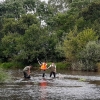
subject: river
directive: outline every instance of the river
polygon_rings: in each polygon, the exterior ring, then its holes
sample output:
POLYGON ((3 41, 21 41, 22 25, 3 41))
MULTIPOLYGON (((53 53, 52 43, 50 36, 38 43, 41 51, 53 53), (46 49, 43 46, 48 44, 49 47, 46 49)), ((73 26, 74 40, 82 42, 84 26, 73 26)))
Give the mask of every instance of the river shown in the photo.
POLYGON ((31 75, 31 79, 29 80, 27 80, 23 79, 23 75, 22 70, 18 69, 19 70, 8 70, 8 71, 12 76, 12 80, 9 81, 4 83, 0 83, 0 100, 100 100, 100 73, 94 72, 88 72, 70 71, 58 71, 57 76, 56 78, 50 78, 48 73, 47 72, 45 78, 42 78, 42 73, 41 75, 40 71, 36 71, 34 70, 31 75))

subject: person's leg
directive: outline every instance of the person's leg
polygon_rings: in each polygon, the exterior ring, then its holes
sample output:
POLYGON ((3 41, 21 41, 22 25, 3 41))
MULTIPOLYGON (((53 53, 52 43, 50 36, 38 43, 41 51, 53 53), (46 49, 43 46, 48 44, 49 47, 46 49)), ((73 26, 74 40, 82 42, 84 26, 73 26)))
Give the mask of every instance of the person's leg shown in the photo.
POLYGON ((27 78, 27 73, 25 72, 23 72, 24 76, 24 78, 27 78))
POLYGON ((50 72, 50 78, 52 76, 52 72, 50 72))
POLYGON ((53 71, 54 79, 56 77, 56 73, 54 72, 53 71))
POLYGON ((54 72, 52 72, 52 73, 55 79, 56 76, 56 73, 54 72))
POLYGON ((43 77, 45 77, 45 70, 43 70, 42 78, 43 77))
POLYGON ((27 78, 31 78, 29 74, 27 77, 27 78))
POLYGON ((24 74, 24 78, 30 78, 30 75, 27 74, 27 72, 23 72, 24 74))

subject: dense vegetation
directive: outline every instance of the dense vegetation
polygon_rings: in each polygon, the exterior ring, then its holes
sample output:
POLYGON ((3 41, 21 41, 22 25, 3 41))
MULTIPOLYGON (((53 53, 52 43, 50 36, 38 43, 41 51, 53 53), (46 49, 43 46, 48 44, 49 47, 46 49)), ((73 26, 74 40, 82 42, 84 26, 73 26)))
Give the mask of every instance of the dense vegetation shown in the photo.
POLYGON ((11 75, 7 72, 1 68, 0 69, 0 83, 11 81, 11 75))
MULTIPOLYGON (((94 71, 98 70, 96 64, 99 63, 100 57, 100 45, 99 41, 100 37, 100 27, 99 29, 100 23, 100 0, 48 0, 48 3, 42 2, 38 0, 4 0, 6 1, 0 3, 0 62, 3 63, 16 62, 14 63, 22 63, 23 65, 32 63, 33 64, 37 63, 37 58, 38 58, 42 61, 52 62, 50 61, 68 63, 68 66, 70 62, 71 67, 69 68, 76 70, 81 70, 94 71)), ((15 64, 17 65, 15 67, 19 65, 15 64)))

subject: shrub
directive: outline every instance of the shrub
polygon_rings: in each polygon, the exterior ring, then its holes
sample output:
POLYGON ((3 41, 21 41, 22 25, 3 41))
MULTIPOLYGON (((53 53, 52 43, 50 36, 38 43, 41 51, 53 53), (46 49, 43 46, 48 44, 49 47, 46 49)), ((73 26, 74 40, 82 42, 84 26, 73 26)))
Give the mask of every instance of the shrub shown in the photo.
POLYGON ((10 79, 10 75, 7 74, 9 73, 5 72, 1 67, 0 70, 0 82, 3 82, 10 79))
POLYGON ((0 66, 0 67, 5 68, 11 68, 13 65, 13 63, 9 62, 5 62, 7 63, 2 63, 0 66))
POLYGON ((57 69, 70 69, 70 63, 66 62, 58 62, 57 64, 56 62, 57 69))
POLYGON ((79 56, 81 61, 82 61, 82 62, 84 66, 83 65, 82 70, 92 71, 96 71, 97 69, 96 63, 99 61, 100 57, 100 43, 95 41, 91 41, 89 42, 88 42, 86 46, 83 50, 84 51, 81 51, 79 56))
POLYGON ((4 62, 6 63, 1 63, 0 66, 1 67, 5 69, 14 68, 23 68, 24 65, 22 63, 18 62, 4 62))

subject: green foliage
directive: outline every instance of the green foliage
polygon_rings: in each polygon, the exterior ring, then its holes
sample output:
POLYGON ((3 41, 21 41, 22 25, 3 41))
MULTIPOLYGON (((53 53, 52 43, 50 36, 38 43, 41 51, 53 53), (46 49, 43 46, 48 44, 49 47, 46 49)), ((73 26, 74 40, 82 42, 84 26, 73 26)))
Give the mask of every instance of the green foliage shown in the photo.
POLYGON ((21 15, 26 14, 30 12, 32 12, 36 13, 36 12, 39 7, 41 3, 39 0, 5 0, 0 6, 1 6, 0 9, 1 7, 0 12, 1 10, 1 15, 6 17, 9 18, 18 18, 16 19, 20 18, 21 15))
POLYGON ((89 5, 91 1, 89 0, 73 0, 70 6, 72 8, 74 8, 78 10, 79 11, 80 10, 81 12, 81 10, 89 5))
POLYGON ((96 32, 92 29, 86 29, 84 30, 78 34, 76 39, 77 39, 78 43, 78 47, 79 47, 81 51, 89 41, 94 41, 98 40, 98 36, 96 36, 96 32))
POLYGON ((91 60, 95 62, 99 62, 98 61, 100 57, 100 46, 99 42, 91 41, 89 42, 88 42, 86 46, 83 50, 82 52, 81 50, 80 56, 81 58, 91 60))
POLYGON ((97 71, 100 72, 100 61, 96 64, 97 68, 97 71))
POLYGON ((52 9, 54 14, 56 14, 58 12, 63 12, 67 10, 68 6, 67 4, 68 4, 73 0, 48 0, 48 4, 50 5, 52 9))
POLYGON ((28 62, 32 62, 34 58, 35 60, 37 56, 42 53, 45 54, 46 50, 45 52, 45 46, 47 39, 46 41, 47 35, 45 33, 41 33, 44 31, 40 28, 41 27, 35 24, 34 24, 30 27, 28 28, 30 29, 28 29, 23 37, 22 41, 20 45, 20 51, 17 57, 22 60, 25 59, 27 59, 28 62))
POLYGON ((79 59, 78 58, 78 54, 85 48, 86 44, 90 41, 94 41, 98 39, 98 37, 97 37, 95 32, 91 29, 86 29, 79 33, 77 33, 77 29, 76 28, 73 32, 71 31, 66 37, 64 41, 63 47, 64 53, 65 51, 66 58, 67 58, 72 61, 75 60, 79 59))
POLYGON ((12 62, 8 62, 2 63, 1 62, 0 67, 4 69, 8 69, 13 68, 11 69, 19 68, 23 68, 25 66, 22 62, 18 62, 14 61, 12 62))
POLYGON ((25 12, 23 8, 22 1, 23 0, 6 0, 2 3, 1 7, 0 12, 1 10, 1 15, 9 18, 19 18, 21 13, 24 13, 25 15, 25 12), (2 9, 3 7, 3 11, 2 9))
POLYGON ((0 69, 0 82, 4 82, 8 80, 10 80, 10 75, 5 71, 1 68, 0 69))
POLYGON ((13 66, 15 65, 11 62, 6 62, 8 63, 3 63, 0 65, 3 69, 7 69, 15 67, 13 66))
POLYGON ((71 66, 69 62, 58 62, 57 64, 56 62, 57 69, 70 69, 71 66))
POLYGON ((97 70, 96 62, 97 63, 98 63, 100 58, 100 46, 99 42, 91 41, 90 42, 89 41, 83 51, 81 51, 79 55, 80 55, 80 59, 82 60, 82 63, 84 63, 85 67, 83 65, 82 69, 87 70, 95 70, 93 71, 97 70))
MULTIPOLYGON (((6 30, 7 29, 12 30, 15 30, 12 32, 10 34, 8 30, 7 30, 8 34, 3 36, 5 37, 2 38, 3 56, 8 60, 22 60, 22 63, 24 59, 29 59, 29 61, 31 61, 36 57, 38 53, 36 53, 38 49, 42 49, 39 47, 43 45, 43 40, 45 44, 46 38, 44 41, 44 38, 48 36, 44 35, 46 36, 42 36, 45 34, 42 34, 43 30, 40 26, 39 21, 36 17, 37 16, 30 15, 32 14, 28 14, 23 16, 19 19, 20 20, 14 22, 16 27, 17 28, 11 27, 10 27, 13 21, 14 20, 10 20, 6 21, 5 25, 4 25, 5 27, 7 23, 7 27, 3 28, 6 30), (14 33, 17 31, 19 33, 14 33), (21 27, 18 25, 22 25, 21 27), (36 50, 35 52, 35 48, 36 46, 36 50), (11 28, 8 28, 9 27, 11 28), (29 58, 30 57, 32 58, 29 58)), ((41 51, 39 52, 43 52, 45 51, 41 51)), ((6 32, 5 30, 4 32, 6 32)))
POLYGON ((2 38, 2 41, 3 53, 6 58, 11 58, 15 55, 13 54, 16 54, 16 49, 15 51, 16 43, 16 39, 20 36, 17 34, 12 34, 8 33, 10 34, 6 35, 2 38))
POLYGON ((100 15, 100 4, 98 3, 92 3, 88 8, 87 10, 84 10, 82 14, 85 20, 87 21, 91 21, 91 23, 98 19, 100 15))
POLYGON ((27 26, 28 29, 32 24, 37 24, 38 25, 39 24, 39 20, 37 19, 35 15, 29 14, 25 15, 23 15, 19 20, 19 24, 23 25, 23 24, 27 26))
POLYGON ((71 32, 67 35, 66 36, 64 40, 62 48, 64 51, 64 53, 67 59, 68 58, 69 60, 73 60, 76 59, 76 54, 78 45, 77 42, 76 38, 78 33, 77 34, 77 29, 75 29, 74 32, 70 31, 71 32))
MULTIPOLYGON (((100 23, 100 17, 99 19, 100 13, 100 0, 49 0, 47 5, 45 2, 41 2, 40 0, 6 0, 2 3, 0 3, 0 53, 0 57, 2 62, 11 61, 20 62, 26 64, 28 64, 36 62, 36 58, 38 57, 42 60, 50 61, 54 60, 55 61, 61 61, 65 60, 65 58, 71 61, 76 61, 80 59, 83 57, 79 54, 82 52, 84 54, 86 48, 89 51, 86 47, 87 44, 92 41, 97 41, 100 37, 100 27, 99 29, 100 23)), ((93 55, 90 55, 90 57, 94 56, 95 58, 96 54, 93 55)), ((99 57, 98 58, 97 56, 96 61, 98 61, 99 57)), ((9 67, 10 64, 6 65, 4 65, 9 67)), ((19 64, 18 67, 15 62, 14 66, 15 64, 18 68, 19 64)), ((92 47, 93 51, 95 50, 92 47)), ((94 47, 97 49, 99 48, 94 47)), ((85 59, 88 57, 84 58, 85 59)))
POLYGON ((97 33, 100 39, 100 27, 99 29, 100 21, 100 17, 99 19, 100 13, 100 0, 92 0, 94 1, 90 4, 92 5, 89 5, 89 7, 83 10, 80 15, 83 17, 84 21, 83 23, 85 24, 83 28, 86 27, 88 27, 94 29, 97 33))

